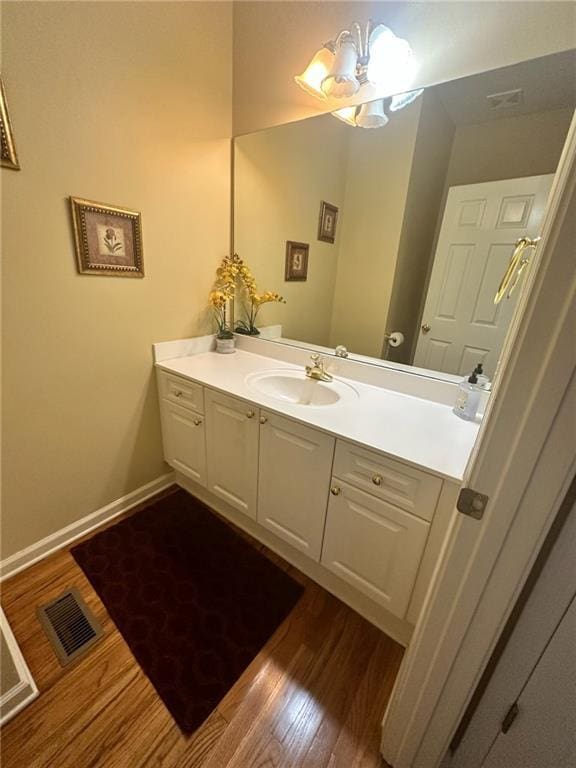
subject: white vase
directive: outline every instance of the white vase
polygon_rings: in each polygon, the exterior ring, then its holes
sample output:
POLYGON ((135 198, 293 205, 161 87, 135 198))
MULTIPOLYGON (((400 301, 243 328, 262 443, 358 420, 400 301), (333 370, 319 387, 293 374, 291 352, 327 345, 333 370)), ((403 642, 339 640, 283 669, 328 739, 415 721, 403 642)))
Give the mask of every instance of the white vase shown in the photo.
POLYGON ((229 354, 235 352, 235 338, 228 339, 224 339, 216 338, 216 352, 223 354, 229 354))

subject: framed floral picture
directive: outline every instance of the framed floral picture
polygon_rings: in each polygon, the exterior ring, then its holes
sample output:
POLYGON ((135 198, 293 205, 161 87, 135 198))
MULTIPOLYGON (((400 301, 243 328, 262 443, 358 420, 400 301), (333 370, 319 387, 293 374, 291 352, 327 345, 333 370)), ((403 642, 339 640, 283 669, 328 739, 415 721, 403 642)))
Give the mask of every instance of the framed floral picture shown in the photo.
POLYGON ((73 222, 78 270, 83 274, 113 275, 131 277, 144 277, 142 245, 141 214, 136 211, 77 198, 70 197, 73 222))
POLYGON ((321 202, 318 231, 318 240, 334 244, 335 240, 336 229, 338 214, 338 208, 324 201, 321 202))
POLYGON ((291 241, 287 241, 286 246, 285 281, 303 281, 307 280, 309 244, 291 241))
POLYGON ((20 166, 18 160, 15 147, 9 115, 4 87, 2 80, 0 78, 0 132, 1 166, 16 170, 20 170, 20 166))

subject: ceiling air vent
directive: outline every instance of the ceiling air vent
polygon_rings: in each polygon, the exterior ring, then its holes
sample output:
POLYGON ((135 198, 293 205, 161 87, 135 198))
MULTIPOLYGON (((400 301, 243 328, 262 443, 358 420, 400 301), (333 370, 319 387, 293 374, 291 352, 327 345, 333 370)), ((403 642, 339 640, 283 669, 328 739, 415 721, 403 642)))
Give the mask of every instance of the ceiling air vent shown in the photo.
POLYGON ((38 617, 47 636, 62 666, 65 666, 87 651, 103 634, 101 626, 84 602, 77 588, 71 588, 54 600, 43 606, 38 607, 37 611, 38 617))
POLYGON ((524 92, 522 88, 493 94, 485 96, 491 109, 503 109, 518 106, 524 103, 524 92))

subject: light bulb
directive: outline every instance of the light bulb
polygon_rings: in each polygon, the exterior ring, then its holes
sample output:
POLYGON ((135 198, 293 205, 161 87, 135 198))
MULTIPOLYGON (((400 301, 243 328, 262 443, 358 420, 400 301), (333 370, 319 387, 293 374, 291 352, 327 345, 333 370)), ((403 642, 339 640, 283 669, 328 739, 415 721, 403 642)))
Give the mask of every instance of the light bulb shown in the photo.
POLYGON ((356 77, 357 51, 354 41, 350 38, 344 38, 339 45, 330 71, 323 80, 321 86, 322 90, 328 97, 341 98, 347 98, 352 96, 359 90, 360 85, 356 77))
POLYGON ((326 48, 321 48, 314 56, 302 74, 294 77, 295 82, 308 93, 319 98, 325 99, 326 96, 321 87, 322 82, 329 72, 334 61, 334 54, 326 48))
POLYGON ((371 33, 369 43, 369 60, 367 68, 367 79, 373 85, 384 89, 390 93, 397 93, 407 91, 415 76, 417 67, 410 46, 407 41, 397 37, 388 27, 380 24, 371 33))
POLYGON ((362 105, 356 119, 356 124, 360 127, 368 129, 384 127, 389 121, 389 119, 385 113, 383 100, 378 100, 376 101, 368 102, 362 105))
POLYGON ((389 109, 393 112, 402 109, 410 104, 418 98, 424 91, 424 89, 418 89, 416 90, 394 95, 391 100, 389 109))
POLYGON ((332 112, 332 115, 336 117, 343 122, 356 128, 356 112, 357 108, 354 106, 349 107, 345 107, 339 110, 332 112))

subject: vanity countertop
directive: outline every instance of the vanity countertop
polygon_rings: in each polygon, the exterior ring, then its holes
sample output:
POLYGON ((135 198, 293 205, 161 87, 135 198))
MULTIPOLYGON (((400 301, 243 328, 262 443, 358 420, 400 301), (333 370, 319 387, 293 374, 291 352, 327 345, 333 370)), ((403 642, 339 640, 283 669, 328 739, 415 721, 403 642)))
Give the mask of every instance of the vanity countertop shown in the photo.
POLYGON ((345 439, 452 480, 461 481, 478 432, 479 423, 463 421, 453 414, 450 406, 336 376, 359 392, 357 399, 345 401, 329 406, 304 406, 277 400, 252 389, 246 382, 246 377, 250 374, 267 370, 303 371, 301 367, 275 359, 239 350, 233 354, 221 354, 209 352, 157 362, 156 367, 222 392, 248 401, 268 410, 322 430, 339 438, 345 439))

